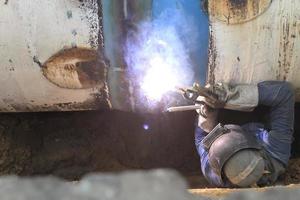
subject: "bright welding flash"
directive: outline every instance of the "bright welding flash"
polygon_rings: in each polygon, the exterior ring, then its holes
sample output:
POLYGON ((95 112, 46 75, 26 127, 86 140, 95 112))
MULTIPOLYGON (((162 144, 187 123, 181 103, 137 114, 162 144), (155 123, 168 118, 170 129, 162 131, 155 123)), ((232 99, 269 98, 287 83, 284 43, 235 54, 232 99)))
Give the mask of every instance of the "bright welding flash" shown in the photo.
POLYGON ((168 92, 174 89, 176 85, 177 82, 178 84, 178 79, 175 74, 171 67, 168 63, 164 62, 162 58, 158 57, 157 57, 150 62, 150 67, 147 71, 142 83, 141 87, 147 97, 151 100, 160 101, 163 95, 168 92))

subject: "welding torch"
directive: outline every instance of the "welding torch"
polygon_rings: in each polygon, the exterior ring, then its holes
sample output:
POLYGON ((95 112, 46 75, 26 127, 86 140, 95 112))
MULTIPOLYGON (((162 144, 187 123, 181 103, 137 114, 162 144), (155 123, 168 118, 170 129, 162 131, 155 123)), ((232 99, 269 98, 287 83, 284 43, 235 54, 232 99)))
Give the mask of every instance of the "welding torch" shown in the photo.
POLYGON ((176 88, 178 92, 182 94, 184 98, 188 100, 193 103, 193 105, 183 106, 170 107, 168 108, 167 109, 168 112, 178 112, 183 111, 196 110, 201 108, 201 105, 205 105, 208 103, 206 102, 197 100, 198 97, 201 96, 205 97, 207 99, 212 102, 213 102, 217 101, 218 97, 207 88, 205 87, 203 87, 196 83, 194 83, 192 87, 193 88, 186 88, 178 87, 176 88))

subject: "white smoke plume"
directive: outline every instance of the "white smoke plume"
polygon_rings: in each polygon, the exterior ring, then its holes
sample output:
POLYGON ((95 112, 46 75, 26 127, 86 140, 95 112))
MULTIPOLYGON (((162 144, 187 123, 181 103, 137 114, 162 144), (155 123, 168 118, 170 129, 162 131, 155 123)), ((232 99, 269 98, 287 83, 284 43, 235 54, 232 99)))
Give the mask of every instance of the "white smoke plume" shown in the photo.
MULTIPOLYGON (((135 26, 134 30, 130 31, 127 38, 125 51, 128 70, 128 75, 135 90, 138 91, 138 104, 143 104, 143 107, 154 107, 160 104, 167 105, 168 106, 174 102, 174 96, 172 100, 170 93, 174 91, 176 86, 188 86, 192 84, 194 79, 193 68, 194 67, 190 58, 190 54, 198 44, 194 44, 197 39, 197 33, 194 29, 194 24, 192 19, 188 16, 184 15, 178 10, 168 10, 154 20, 146 20, 135 26)), ((178 99, 180 102, 182 99, 178 99)))

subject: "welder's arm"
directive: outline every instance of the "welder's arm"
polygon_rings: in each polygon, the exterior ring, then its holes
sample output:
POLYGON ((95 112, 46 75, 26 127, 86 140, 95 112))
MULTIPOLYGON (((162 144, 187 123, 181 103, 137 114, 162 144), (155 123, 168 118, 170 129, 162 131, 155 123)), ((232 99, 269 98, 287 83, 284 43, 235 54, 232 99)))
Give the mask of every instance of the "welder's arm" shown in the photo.
MULTIPOLYGON (((195 134, 195 143, 197 151, 200 157, 201 163, 201 169, 203 174, 208 181, 212 184, 219 187, 225 187, 224 183, 222 181, 221 177, 216 174, 212 169, 209 162, 209 154, 207 150, 203 147, 202 141, 209 132, 217 125, 217 121, 218 109, 214 109, 204 104, 205 105, 201 105, 201 109, 197 110, 199 114, 198 123, 196 127, 195 134)), ((199 101, 203 101, 204 97, 199 96, 197 100, 199 101)))
MULTIPOLYGON (((208 133, 214 129, 214 127, 218 124, 217 120, 218 114, 218 109, 211 108, 211 107, 205 104, 203 104, 199 106, 201 106, 201 109, 198 109, 197 112, 199 114, 198 121, 198 127, 200 127, 204 132, 208 133)), ((205 97, 199 96, 197 99, 197 101, 201 101, 205 102, 205 97)))
POLYGON ((199 127, 196 127, 195 134, 195 143, 197 151, 200 157, 201 163, 201 169, 203 174, 208 181, 212 184, 219 187, 225 187, 224 183, 222 181, 221 177, 216 174, 212 169, 209 162, 209 157, 208 152, 204 147, 202 144, 202 141, 207 134, 204 130, 199 127))
POLYGON ((269 132, 261 136, 267 149, 274 157, 283 162, 283 164, 287 165, 290 155, 291 148, 291 144, 293 139, 294 115, 294 107, 295 101, 294 92, 289 83, 285 82, 277 81, 266 81, 258 84, 259 98, 259 105, 269 106, 271 108, 270 111, 269 122, 267 125, 269 132))

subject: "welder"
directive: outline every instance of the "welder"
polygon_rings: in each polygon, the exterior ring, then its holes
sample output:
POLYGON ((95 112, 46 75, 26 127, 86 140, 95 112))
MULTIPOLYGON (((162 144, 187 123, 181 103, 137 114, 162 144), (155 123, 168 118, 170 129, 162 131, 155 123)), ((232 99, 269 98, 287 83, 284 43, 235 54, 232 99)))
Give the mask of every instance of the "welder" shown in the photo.
POLYGON ((252 85, 246 84, 242 85, 218 84, 206 87, 210 92, 215 95, 214 101, 208 97, 198 96, 197 101, 202 103, 197 111, 199 114, 198 122, 195 133, 195 143, 201 162, 201 169, 206 179, 215 186, 220 187, 245 187, 266 186, 274 184, 285 171, 291 154, 291 145, 293 138, 294 116, 294 92, 290 84, 286 82, 276 81, 267 81, 252 85), (218 123, 218 113, 220 109, 228 109, 242 111, 250 111, 260 105, 269 107, 268 123, 254 123, 254 122, 241 125, 223 125, 218 123))

